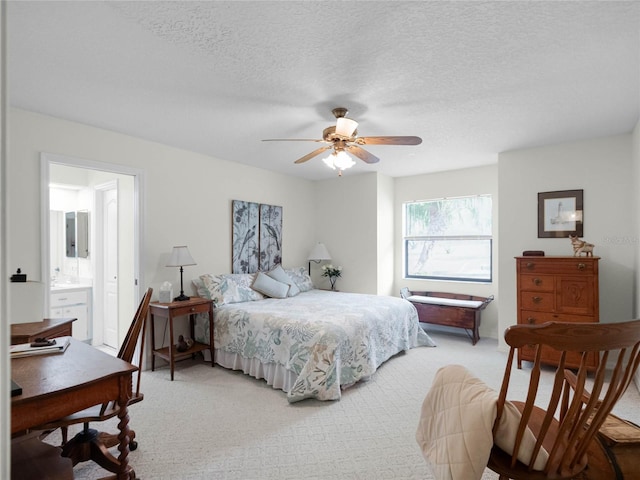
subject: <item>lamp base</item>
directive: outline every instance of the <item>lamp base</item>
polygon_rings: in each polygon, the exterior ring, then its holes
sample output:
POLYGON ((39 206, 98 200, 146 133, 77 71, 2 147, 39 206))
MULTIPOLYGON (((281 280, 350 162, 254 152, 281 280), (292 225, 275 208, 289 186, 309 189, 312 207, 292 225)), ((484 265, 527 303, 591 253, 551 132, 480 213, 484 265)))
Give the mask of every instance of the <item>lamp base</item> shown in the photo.
POLYGON ((190 297, 185 295, 183 294, 185 293, 181 293, 179 296, 174 298, 174 301, 185 301, 190 299, 190 297))

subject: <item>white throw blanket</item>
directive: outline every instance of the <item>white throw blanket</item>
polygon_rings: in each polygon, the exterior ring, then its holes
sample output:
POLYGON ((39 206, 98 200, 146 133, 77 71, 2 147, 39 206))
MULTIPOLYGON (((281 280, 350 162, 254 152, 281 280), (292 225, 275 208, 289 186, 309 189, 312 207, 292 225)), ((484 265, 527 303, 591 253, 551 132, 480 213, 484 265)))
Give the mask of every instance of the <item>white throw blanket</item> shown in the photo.
MULTIPOLYGON (((494 442, 492 430, 496 415, 496 404, 499 394, 471 374, 464 367, 457 365, 449 365, 438 370, 433 383, 423 403, 416 439, 437 480, 467 480, 480 479, 486 467, 494 442)), ((505 402, 505 409, 496 433, 496 444, 507 453, 512 453, 515 436, 521 417, 516 407, 509 402, 505 402)), ((535 443, 535 438, 532 432, 527 428, 518 456, 519 460, 528 463, 535 443)), ((533 469, 542 470, 546 464, 548 455, 546 451, 540 450, 533 469)))

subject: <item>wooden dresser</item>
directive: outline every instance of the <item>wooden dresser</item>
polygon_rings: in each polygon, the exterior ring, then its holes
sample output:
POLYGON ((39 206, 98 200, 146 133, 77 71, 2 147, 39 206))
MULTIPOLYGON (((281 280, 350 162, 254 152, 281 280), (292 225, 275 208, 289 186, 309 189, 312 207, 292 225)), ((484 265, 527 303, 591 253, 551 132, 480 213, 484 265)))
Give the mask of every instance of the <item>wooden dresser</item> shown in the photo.
MULTIPOLYGON (((598 257, 551 256, 547 257, 524 256, 516 257, 517 279, 517 324, 540 324, 550 321, 573 322, 599 322, 599 306, 598 257)), ((521 368, 521 361, 534 361, 534 348, 524 347, 518 350, 518 368, 521 368)), ((542 362, 556 366, 560 356, 554 351, 550 349, 542 351, 542 362)), ((567 366, 578 368, 579 363, 579 354, 567 358, 567 366)), ((589 359, 589 368, 595 370, 598 365, 598 359, 595 355, 589 359)))

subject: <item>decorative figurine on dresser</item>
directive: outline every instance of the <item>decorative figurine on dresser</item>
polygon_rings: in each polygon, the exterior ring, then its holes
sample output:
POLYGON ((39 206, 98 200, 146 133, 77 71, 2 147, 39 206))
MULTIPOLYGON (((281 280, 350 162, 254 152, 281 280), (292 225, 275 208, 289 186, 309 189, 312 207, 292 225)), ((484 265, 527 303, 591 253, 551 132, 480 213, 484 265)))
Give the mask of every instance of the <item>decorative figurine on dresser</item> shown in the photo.
POLYGON ((593 255, 594 244, 589 243, 575 236, 568 235, 570 240, 574 251, 574 256, 580 256, 584 253, 588 257, 593 255))
MULTIPOLYGON (((516 256, 517 278, 517 324, 540 324, 550 321, 573 322, 599 322, 599 299, 598 262, 600 257, 589 256, 585 257, 569 256, 516 256)), ((518 368, 522 367, 522 361, 533 361, 535 353, 532 348, 524 347, 518 350, 518 368)), ((552 365, 557 365, 559 358, 558 353, 552 350, 542 350, 542 362, 552 365)), ((579 367, 579 356, 567 357, 566 363, 568 367, 579 367)), ((588 359, 589 368, 595 370, 598 365, 598 358, 594 355, 588 359)))

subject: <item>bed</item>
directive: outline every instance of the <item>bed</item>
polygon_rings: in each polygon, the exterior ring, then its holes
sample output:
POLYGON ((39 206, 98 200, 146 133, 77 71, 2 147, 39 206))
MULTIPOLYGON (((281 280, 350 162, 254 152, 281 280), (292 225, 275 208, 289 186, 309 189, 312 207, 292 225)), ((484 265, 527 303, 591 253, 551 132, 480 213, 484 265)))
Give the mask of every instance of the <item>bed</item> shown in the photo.
MULTIPOLYGON (((382 363, 398 353, 420 346, 436 346, 419 325, 416 309, 409 301, 396 297, 326 291, 313 288, 305 269, 285 270, 299 291, 294 295, 281 298, 270 298, 251 289, 257 274, 238 274, 208 276, 218 288, 198 289, 200 295, 209 295, 216 305, 214 313, 215 362, 223 367, 241 371, 256 378, 265 379, 269 385, 286 392, 288 401, 292 403, 308 398, 323 400, 338 400, 341 396, 341 390, 370 377, 382 363)), ((195 341, 209 343, 208 322, 201 318, 196 318, 195 341)))

